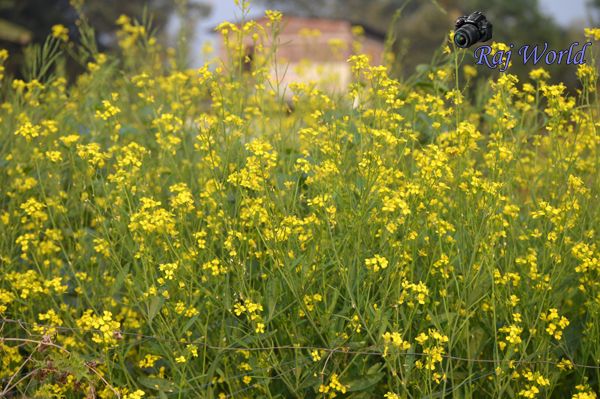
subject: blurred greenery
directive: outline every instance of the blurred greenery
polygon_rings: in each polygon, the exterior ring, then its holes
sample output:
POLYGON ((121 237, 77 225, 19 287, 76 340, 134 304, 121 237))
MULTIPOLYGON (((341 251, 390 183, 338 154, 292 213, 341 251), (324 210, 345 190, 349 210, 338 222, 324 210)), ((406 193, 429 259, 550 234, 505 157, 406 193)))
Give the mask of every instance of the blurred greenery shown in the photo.
MULTIPOLYGON (((407 77, 431 62, 432 56, 441 49, 457 17, 478 10, 482 10, 494 25, 494 40, 514 44, 514 52, 523 44, 541 44, 547 41, 551 48, 563 49, 572 41, 584 42, 580 27, 567 30, 540 10, 539 0, 299 0, 255 0, 268 6, 298 15, 341 18, 388 34, 392 52, 395 56, 394 73, 397 77, 407 77)), ((115 32, 115 21, 122 13, 141 20, 145 16, 156 30, 158 38, 165 42, 164 28, 170 15, 176 12, 179 16, 179 31, 176 48, 181 59, 185 58, 189 49, 186 39, 192 32, 197 21, 210 14, 211 8, 207 1, 191 0, 0 0, 0 47, 9 49, 11 56, 7 69, 13 73, 22 66, 22 49, 28 43, 42 43, 54 24, 62 24, 69 28, 71 39, 77 41, 77 13, 69 2, 81 3, 83 12, 96 34, 100 47, 104 52, 116 46, 115 32)), ((564 82, 572 88, 577 84, 574 69, 566 64, 547 67, 555 80, 564 82)), ((587 0, 592 9, 590 20, 600 22, 600 0, 587 0)), ((532 68, 515 62, 510 71, 522 77, 532 68)), ((480 68, 482 75, 498 73, 480 68)), ((464 57, 471 57, 471 51, 466 51, 464 57)))
POLYGON ((55 24, 61 24, 69 28, 69 35, 72 40, 78 40, 78 22, 79 16, 74 5, 79 5, 88 22, 96 33, 99 47, 105 51, 115 47, 117 43, 114 33, 117 28, 115 22, 120 15, 124 14, 140 20, 146 19, 156 31, 158 38, 164 40, 164 28, 170 16, 176 11, 180 16, 180 30, 189 33, 189 26, 194 23, 193 19, 207 16, 212 9, 206 2, 183 0, 23 0, 0 0, 0 48, 7 48, 11 54, 7 68, 10 73, 17 73, 23 64, 23 53, 27 45, 43 42, 55 24))
POLYGON ((30 42, 32 36, 32 32, 18 25, 6 20, 0 20, 0 39, 6 41, 13 43, 25 44, 30 42))
POLYGON ((591 7, 590 14, 588 16, 591 20, 594 25, 597 26, 600 24, 600 0, 588 0, 587 5, 591 7))
MULTIPOLYGON (((482 11, 494 25, 494 40, 515 45, 513 52, 525 44, 541 44, 547 42, 551 48, 562 49, 573 41, 583 42, 583 27, 578 30, 567 29, 561 26, 553 19, 542 12, 538 0, 375 0, 367 1, 357 0, 261 0, 269 6, 302 15, 349 19, 355 23, 384 30, 395 39, 393 49, 396 56, 395 67, 397 75, 406 77, 414 73, 418 66, 429 63, 434 53, 440 50, 457 17, 477 10, 482 11), (397 9, 403 9, 398 19, 393 19, 397 9)), ((548 67, 555 81, 562 81, 573 87, 576 83, 575 69, 567 65, 555 65, 548 67)), ((522 77, 531 69, 530 65, 523 65, 515 62, 509 71, 522 77)), ((600 0, 590 0, 596 8, 600 11, 600 0)), ((480 67, 482 74, 499 72, 487 71, 480 67)), ((470 58, 472 53, 468 51, 465 56, 470 58)))

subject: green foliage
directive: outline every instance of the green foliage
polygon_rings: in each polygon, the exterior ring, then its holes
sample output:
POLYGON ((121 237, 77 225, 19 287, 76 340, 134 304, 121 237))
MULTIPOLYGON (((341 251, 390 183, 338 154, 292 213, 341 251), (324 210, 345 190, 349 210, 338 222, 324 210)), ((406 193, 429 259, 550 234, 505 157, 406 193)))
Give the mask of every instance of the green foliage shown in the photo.
MULTIPOLYGON (((211 11, 211 6, 205 2, 192 2, 185 0, 133 0, 129 1, 113 0, 74 0, 70 2, 66 0, 4 0, 0 4, 0 46, 8 49, 13 56, 7 66, 10 73, 17 74, 25 67, 21 52, 36 52, 36 49, 25 50, 24 46, 31 44, 35 47, 43 44, 54 25, 63 24, 69 31, 70 39, 83 45, 73 50, 79 52, 84 51, 89 55, 98 54, 98 47, 104 51, 117 49, 117 42, 114 32, 119 28, 115 23, 120 15, 128 15, 152 25, 155 35, 160 38, 167 21, 176 11, 183 22, 177 47, 183 50, 185 46, 184 40, 191 32, 191 26, 201 18, 206 17, 211 11)), ((80 72, 73 67, 69 70, 73 74, 80 72)), ((79 60, 83 58, 81 53, 75 59, 79 60)))

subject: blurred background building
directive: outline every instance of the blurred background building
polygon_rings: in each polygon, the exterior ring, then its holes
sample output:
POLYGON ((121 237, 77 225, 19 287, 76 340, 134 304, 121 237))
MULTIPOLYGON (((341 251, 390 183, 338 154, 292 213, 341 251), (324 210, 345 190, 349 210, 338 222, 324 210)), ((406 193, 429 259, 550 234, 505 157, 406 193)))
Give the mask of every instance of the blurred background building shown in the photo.
MULTIPOLYGON (((277 52, 276 63, 270 66, 273 86, 278 85, 283 93, 292 82, 315 82, 323 89, 329 92, 338 92, 346 90, 351 80, 351 68, 347 60, 357 52, 368 55, 373 65, 382 65, 387 32, 367 27, 342 19, 299 16, 289 13, 284 15, 281 21, 281 29, 274 44, 272 36, 267 35, 259 42, 268 54, 275 47, 277 52)), ((245 48, 244 52, 248 58, 244 64, 247 70, 252 70, 256 43, 250 36, 245 36, 243 44, 245 48)), ((230 57, 221 40, 217 40, 220 60, 226 60, 230 57)), ((268 33, 269 20, 265 16, 253 19, 268 33)))

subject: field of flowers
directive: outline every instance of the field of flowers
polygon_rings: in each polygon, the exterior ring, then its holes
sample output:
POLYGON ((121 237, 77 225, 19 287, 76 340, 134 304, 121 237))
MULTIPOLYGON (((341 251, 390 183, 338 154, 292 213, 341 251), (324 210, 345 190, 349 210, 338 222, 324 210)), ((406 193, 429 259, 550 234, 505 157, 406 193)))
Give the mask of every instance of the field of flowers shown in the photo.
MULTIPOLYGON (((121 54, 99 54, 85 19, 81 20, 82 45, 70 44, 64 27, 56 26, 46 44, 30 53, 25 80, 2 77, 0 124, 0 397, 15 398, 407 398, 597 398, 600 378, 600 127, 594 62, 578 67, 581 89, 572 96, 562 84, 550 84, 548 71, 534 68, 525 82, 508 73, 480 81, 465 52, 447 47, 440 51, 439 62, 408 83, 389 78, 386 67, 371 66, 361 54, 349 59, 355 79, 348 93, 331 96, 308 84, 294 84, 289 102, 268 77, 273 52, 258 49, 253 72, 245 72, 241 36, 277 35, 281 14, 269 11, 270 32, 252 23, 219 25, 232 55, 230 63, 190 70, 180 67, 176 52, 168 51, 168 60, 147 27, 125 17, 118 19, 121 54), (75 82, 67 84, 64 53, 81 61, 86 70, 75 82)), ((600 39, 600 30, 588 29, 588 37, 600 39)))

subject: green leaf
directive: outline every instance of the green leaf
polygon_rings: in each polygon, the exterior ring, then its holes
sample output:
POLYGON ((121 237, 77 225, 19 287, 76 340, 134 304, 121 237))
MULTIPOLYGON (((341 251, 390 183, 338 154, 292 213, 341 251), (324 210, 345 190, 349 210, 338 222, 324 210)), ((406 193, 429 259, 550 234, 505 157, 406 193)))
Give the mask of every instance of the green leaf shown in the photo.
POLYGON ((350 342, 345 345, 352 350, 361 350, 368 346, 367 341, 357 341, 353 342, 350 342))
POLYGON ((164 303, 164 298, 155 296, 150 301, 149 307, 148 310, 148 316, 150 323, 158 313, 160 309, 164 303))
POLYGON ((377 373, 364 376, 356 380, 350 382, 348 391, 351 392, 362 391, 366 390, 375 385, 385 377, 385 372, 377 372, 377 373))
POLYGON ((367 370, 366 374, 369 375, 377 374, 382 369, 383 365, 382 363, 377 363, 373 365, 367 370))
POLYGON ((195 315, 197 316, 194 316, 188 320, 181 330, 184 333, 188 331, 194 324, 199 318, 199 315, 195 315))
POLYGON ((142 385, 148 388, 163 392, 174 392, 177 388, 174 383, 167 380, 161 378, 151 377, 138 377, 138 382, 142 385))
POLYGON ((306 377, 298 387, 299 390, 311 388, 310 387, 318 386, 320 382, 320 378, 319 377, 314 375, 309 371, 306 377))

